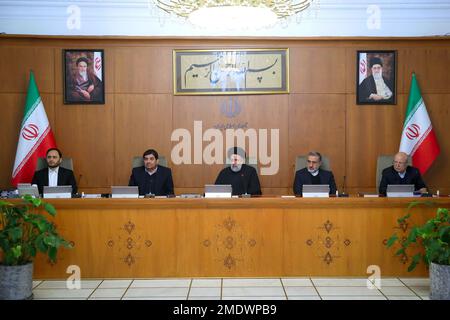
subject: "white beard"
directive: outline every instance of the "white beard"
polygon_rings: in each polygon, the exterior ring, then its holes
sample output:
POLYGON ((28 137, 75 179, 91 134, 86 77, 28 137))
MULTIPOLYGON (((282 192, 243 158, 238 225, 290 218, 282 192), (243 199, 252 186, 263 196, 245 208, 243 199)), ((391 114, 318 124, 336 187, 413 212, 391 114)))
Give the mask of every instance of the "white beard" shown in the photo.
POLYGON ((79 73, 81 77, 82 77, 84 81, 87 81, 88 77, 87 79, 87 72, 81 72, 79 73))
POLYGON ((230 167, 233 172, 239 172, 241 170, 242 166, 242 164, 238 165, 234 165, 236 166, 231 165, 231 167, 230 167))
POLYGON ((382 73, 381 72, 379 73, 374 73, 373 76, 375 80, 381 80, 382 78, 382 73))

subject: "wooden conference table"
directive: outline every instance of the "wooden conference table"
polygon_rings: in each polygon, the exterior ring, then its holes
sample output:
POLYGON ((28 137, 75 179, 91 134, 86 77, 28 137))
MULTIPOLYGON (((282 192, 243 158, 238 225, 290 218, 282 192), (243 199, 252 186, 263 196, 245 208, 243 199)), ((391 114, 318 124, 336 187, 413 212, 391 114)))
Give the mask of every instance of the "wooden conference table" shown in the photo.
POLYGON ((74 249, 61 249, 58 254, 58 262, 52 266, 43 256, 37 259, 35 266, 35 278, 67 278, 66 269, 71 265, 80 266, 81 278, 208 277, 352 276, 369 276, 367 268, 372 265, 380 266, 381 276, 427 276, 427 270, 422 264, 412 273, 406 272, 413 252, 402 258, 394 256, 395 248, 385 248, 386 239, 396 230, 406 235, 405 229, 398 227, 396 219, 404 215, 410 202, 414 200, 435 202, 431 207, 421 206, 413 209, 413 222, 419 224, 435 214, 437 207, 450 207, 450 198, 324 198, 296 198, 262 197, 256 198, 209 199, 60 199, 46 200, 55 206, 58 212, 55 219, 59 232, 74 244, 74 249))

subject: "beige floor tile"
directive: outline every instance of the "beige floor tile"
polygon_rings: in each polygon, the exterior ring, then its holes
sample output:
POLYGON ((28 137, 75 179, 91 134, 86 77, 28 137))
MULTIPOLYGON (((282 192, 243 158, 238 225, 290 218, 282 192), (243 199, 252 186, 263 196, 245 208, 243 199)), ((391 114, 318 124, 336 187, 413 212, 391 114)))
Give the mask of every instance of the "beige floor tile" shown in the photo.
POLYGON ((238 296, 236 297, 245 296, 285 296, 285 294, 281 286, 279 287, 222 287, 222 297, 229 297, 238 296))
POLYGON ((315 286, 323 287, 328 286, 335 287, 339 286, 348 287, 367 287, 367 279, 363 278, 313 278, 311 279, 315 286))
POLYGON ((377 289, 369 289, 365 287, 316 287, 317 290, 321 296, 382 296, 381 292, 377 289))
POLYGON ((222 283, 222 280, 220 279, 193 279, 191 287, 221 287, 222 283))
POLYGON ((95 290, 93 289, 76 289, 72 290, 64 289, 35 289, 34 291, 33 289, 34 298, 39 299, 49 299, 64 298, 62 299, 71 298, 88 298, 90 294, 95 290))
POLYGON ((265 286, 263 287, 274 286, 281 286, 281 282, 280 279, 275 278, 251 279, 253 278, 246 279, 242 278, 242 279, 238 278, 236 279, 223 279, 223 287, 246 287, 244 286, 250 287, 265 286))
POLYGON ((131 288, 127 290, 124 297, 163 297, 184 296, 186 299, 188 292, 188 288, 158 288, 154 287, 156 288, 131 288))
POLYGON ((309 278, 281 278, 282 282, 285 287, 290 286, 297 286, 295 287, 304 286, 313 286, 313 284, 309 278))
POLYGON ((322 300, 386 300, 386 298, 385 297, 381 295, 382 296, 344 296, 336 295, 334 296, 321 296, 322 300))
POLYGON ((230 297, 223 297, 222 300, 286 300, 286 297, 278 296, 234 296, 230 297))
MULTIPOLYGON (((382 278, 381 281, 381 287, 385 287, 383 286, 390 287, 400 287, 405 286, 399 279, 395 278, 382 278)), ((372 283, 376 284, 375 282, 372 283)))
POLYGON ((87 300, 121 300, 121 297, 91 297, 87 300))
POLYGON ((320 296, 318 295, 315 295, 311 296, 288 296, 288 300, 321 300, 320 296))
POLYGON ((105 280, 100 284, 99 288, 103 289, 116 288, 128 288, 132 281, 133 280, 129 279, 127 280, 105 280))
POLYGON ((150 280, 134 280, 131 285, 130 288, 141 288, 162 287, 189 287, 191 282, 191 279, 152 279, 150 280))
POLYGON ((421 298, 415 295, 413 296, 387 296, 388 300, 421 300, 421 298))
POLYGON ((309 296, 317 295, 317 292, 315 288, 313 287, 285 287, 286 294, 289 296, 298 296, 302 295, 309 296))
POLYGON ((220 296, 203 296, 205 297, 197 296, 190 296, 189 295, 188 300, 221 300, 220 296))
POLYGON ((156 296, 150 296, 146 297, 123 297, 122 300, 187 300, 186 296, 172 296, 168 297, 156 296))
POLYGON ((425 296, 421 296, 419 297, 423 300, 430 300, 430 297, 427 295, 423 295, 425 296))
MULTIPOLYGON (((39 285, 39 289, 65 289, 67 288, 67 284, 66 280, 45 280, 39 285)), ((93 289, 98 287, 102 280, 81 280, 81 289, 93 289)))
POLYGON ((428 286, 430 285, 429 278, 400 278, 401 281, 405 284, 410 287, 413 286, 428 286))
POLYGON ((99 289, 95 290, 91 296, 91 297, 96 298, 121 298, 124 294, 126 290, 126 288, 116 288, 114 289, 111 288, 107 289, 99 289))
POLYGON ((422 296, 428 296, 430 292, 430 288, 429 287, 419 286, 410 286, 409 288, 414 291, 417 295, 422 296))
POLYGON ((194 296, 220 296, 221 294, 221 288, 219 287, 208 287, 204 288, 196 287, 191 287, 189 294, 189 297, 194 296))
POLYGON ((394 295, 401 296, 415 296, 415 293, 408 288, 406 287, 392 287, 382 286, 381 289, 380 289, 383 294, 387 296, 396 296, 394 295))
POLYGON ((38 285, 42 283, 42 281, 40 280, 34 280, 32 283, 32 287, 33 289, 37 287, 38 285))

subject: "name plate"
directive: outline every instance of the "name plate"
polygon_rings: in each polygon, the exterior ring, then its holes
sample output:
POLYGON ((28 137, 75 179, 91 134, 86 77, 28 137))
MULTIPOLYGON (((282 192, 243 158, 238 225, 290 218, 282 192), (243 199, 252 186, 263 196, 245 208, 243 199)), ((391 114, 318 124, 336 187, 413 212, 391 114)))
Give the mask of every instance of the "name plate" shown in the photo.
POLYGON ((325 192, 324 193, 320 192, 315 193, 311 193, 307 192, 309 193, 304 193, 303 192, 302 197, 307 198, 314 198, 312 197, 321 198, 329 198, 329 193, 325 192))

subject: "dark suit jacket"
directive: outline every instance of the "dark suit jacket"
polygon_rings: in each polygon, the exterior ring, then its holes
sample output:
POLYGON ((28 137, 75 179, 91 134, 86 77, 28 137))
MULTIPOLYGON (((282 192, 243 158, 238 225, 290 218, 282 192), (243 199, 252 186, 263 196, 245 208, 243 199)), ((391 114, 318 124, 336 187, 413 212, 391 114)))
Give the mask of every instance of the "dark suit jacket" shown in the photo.
MULTIPOLYGON (((302 195, 303 184, 312 184, 312 175, 308 172, 307 168, 303 168, 296 172, 293 187, 294 194, 298 195, 302 195)), ((330 171, 319 169, 320 184, 328 184, 330 188, 330 194, 336 194, 336 186, 334 178, 333 173, 330 171)))
POLYGON ((241 195, 246 193, 252 195, 262 195, 259 179, 256 169, 251 166, 242 163, 242 169, 238 172, 233 172, 229 166, 221 170, 221 171, 216 179, 215 184, 222 185, 232 184, 232 195, 241 195))
MULTIPOLYGON (((363 80, 361 84, 359 85, 358 96, 358 100, 362 102, 375 102, 375 100, 369 99, 370 94, 377 94, 376 86, 375 81, 373 75, 371 75, 363 80)), ((393 83, 386 78, 384 76, 383 79, 385 83, 391 91, 394 94, 390 97, 392 98, 381 100, 384 102, 393 102, 395 97, 395 93, 393 89, 393 83)))
POLYGON ((379 187, 379 193, 385 195, 386 195, 387 187, 388 184, 415 184, 415 190, 418 190, 422 188, 427 188, 422 178, 418 169, 414 167, 407 166, 405 175, 406 176, 402 179, 392 165, 390 167, 383 169, 381 181, 379 187))
MULTIPOLYGON (((58 173, 58 177, 57 186, 70 185, 72 186, 72 194, 77 194, 77 184, 74 175, 73 171, 59 166, 58 173)), ((32 180, 32 184, 38 184, 39 193, 43 195, 43 187, 49 185, 48 172, 49 168, 45 168, 35 172, 32 180)))
POLYGON ((133 168, 130 178, 129 182, 129 186, 139 186, 139 195, 144 195, 152 193, 157 196, 172 195, 174 194, 174 187, 172 177, 171 169, 163 166, 158 165, 157 171, 156 171, 153 182, 149 174, 145 170, 144 166, 133 168))

